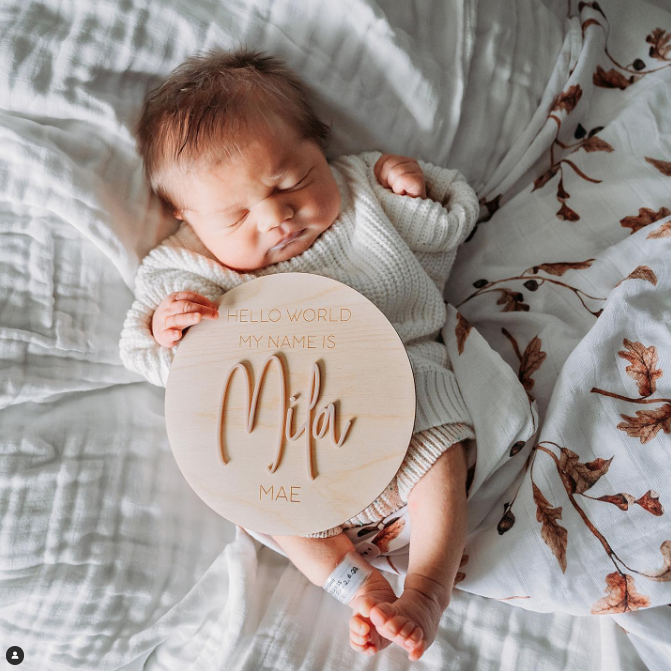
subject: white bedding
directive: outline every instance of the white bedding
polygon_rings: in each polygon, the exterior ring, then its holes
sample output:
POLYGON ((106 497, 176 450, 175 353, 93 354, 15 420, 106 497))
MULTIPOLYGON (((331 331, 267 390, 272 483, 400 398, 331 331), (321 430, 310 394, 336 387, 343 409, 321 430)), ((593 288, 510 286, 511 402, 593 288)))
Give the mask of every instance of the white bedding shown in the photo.
MULTIPOLYGON (((642 445, 615 428, 619 414, 637 410, 593 394, 590 409, 582 412, 572 385, 600 356, 608 390, 634 384, 617 352, 626 336, 657 344, 660 368, 671 367, 669 337, 660 326, 668 316, 668 240, 658 238, 652 255, 647 234, 665 224, 664 216, 631 236, 618 220, 645 207, 658 212, 670 199, 670 179, 641 156, 671 161, 669 69, 651 74, 624 91, 588 86, 595 64, 611 69, 596 25, 583 32, 574 6, 572 19, 551 3, 518 0, 505 12, 496 0, 300 2, 296 0, 206 0, 74 2, 7 0, 0 9, 0 351, 0 626, 5 644, 24 648, 26 669, 173 670, 411 668, 400 649, 389 649, 370 662, 347 647, 347 610, 313 585, 283 559, 213 513, 188 487, 175 465, 165 436, 162 392, 123 368, 116 349, 139 258, 174 228, 147 191, 130 132, 144 92, 192 51, 244 41, 285 57, 315 89, 318 108, 334 125, 330 154, 381 148, 461 169, 489 202, 499 198, 501 209, 481 225, 460 256, 446 295, 455 306, 472 293, 474 280, 506 278, 535 264, 598 257, 608 271, 590 275, 580 287, 593 296, 614 295, 599 322, 559 291, 537 290, 528 312, 503 312, 492 296, 469 300, 460 310, 517 374, 519 364, 502 325, 524 345, 539 332, 549 356, 536 373, 533 391, 542 419, 564 398, 550 425, 567 440, 589 439, 593 427, 606 427, 621 447, 620 464, 638 465, 642 445), (569 159, 604 179, 604 192, 565 173, 570 205, 591 225, 581 228, 556 218, 556 179, 531 193, 532 181, 545 172, 556 127, 546 114, 572 75, 585 85, 583 105, 561 120, 570 139, 577 122, 606 127, 602 134, 618 151, 576 155, 569 159), (637 279, 613 286, 640 264, 658 265, 658 285, 637 279), (571 412, 576 422, 564 427, 559 420, 571 412)), ((434 645, 413 669, 663 669, 669 619, 661 607, 614 616, 582 617, 565 612, 537 613, 457 589, 434 645)), ((609 50, 630 64, 640 56, 649 70, 664 63, 649 58, 646 35, 657 26, 671 31, 671 15, 661 4, 600 2, 610 22, 609 50)), ((654 469, 662 502, 668 502, 668 434, 662 430, 647 444, 645 467, 654 469)), ((515 526, 498 540, 512 544, 525 519, 532 525, 536 511, 530 495, 521 489, 515 526)), ((665 516, 643 519, 652 547, 670 536, 665 516)), ((555 506, 569 507, 548 470, 543 491, 555 506)), ((478 592, 473 552, 462 588, 478 592)), ((601 503, 613 524, 633 519, 612 505, 601 503)), ((488 551, 503 552, 485 531, 472 539, 488 551)), ((660 377, 656 395, 670 396, 668 379, 660 377)), ((655 582, 656 606, 669 584, 655 582)), ((650 594, 648 581, 636 577, 638 592, 650 594)), ((555 561, 535 530, 535 543, 555 561)), ((548 584, 562 585, 560 571, 548 584)), ((503 508, 489 522, 495 528, 503 508)))

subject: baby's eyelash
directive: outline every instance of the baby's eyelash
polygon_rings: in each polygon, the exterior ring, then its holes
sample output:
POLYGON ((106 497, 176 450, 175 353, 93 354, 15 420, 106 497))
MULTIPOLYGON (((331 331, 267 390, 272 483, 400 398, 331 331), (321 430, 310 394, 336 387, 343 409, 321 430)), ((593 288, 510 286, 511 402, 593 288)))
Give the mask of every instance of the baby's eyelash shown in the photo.
POLYGON ((302 179, 294 185, 288 189, 286 190, 290 190, 295 188, 301 184, 307 178, 311 171, 311 168, 302 179))

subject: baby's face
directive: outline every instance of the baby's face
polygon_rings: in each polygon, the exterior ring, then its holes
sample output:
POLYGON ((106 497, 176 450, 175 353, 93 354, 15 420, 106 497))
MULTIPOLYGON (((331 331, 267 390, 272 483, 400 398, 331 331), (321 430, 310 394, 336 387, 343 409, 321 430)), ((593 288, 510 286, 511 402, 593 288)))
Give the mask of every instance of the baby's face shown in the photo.
POLYGON ((223 265, 240 272, 251 271, 294 257, 309 248, 316 238, 334 222, 340 212, 340 195, 332 172, 320 147, 315 141, 303 139, 295 129, 282 124, 275 135, 258 135, 246 145, 242 153, 209 170, 193 173, 182 179, 181 187, 188 206, 174 215, 188 222, 204 244, 223 265))

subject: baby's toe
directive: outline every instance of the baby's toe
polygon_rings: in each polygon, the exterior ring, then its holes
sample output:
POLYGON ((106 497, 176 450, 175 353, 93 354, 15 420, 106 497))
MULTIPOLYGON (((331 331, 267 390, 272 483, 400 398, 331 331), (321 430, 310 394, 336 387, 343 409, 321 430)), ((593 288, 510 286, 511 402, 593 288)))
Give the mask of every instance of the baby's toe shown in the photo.
POLYGON ((383 627, 396 613, 395 608, 389 603, 382 602, 373 607, 370 611, 370 615, 369 616, 371 620, 376 627, 383 627))
POLYGON ((384 625, 382 625, 381 629, 394 639, 398 637, 401 631, 408 621, 406 617, 400 615, 396 615, 396 616, 389 618, 384 625))
POLYGON ((410 620, 407 620, 400 629, 397 634, 397 638, 402 639, 403 643, 406 647, 413 647, 417 644, 410 639, 411 634, 418 628, 416 624, 410 620))

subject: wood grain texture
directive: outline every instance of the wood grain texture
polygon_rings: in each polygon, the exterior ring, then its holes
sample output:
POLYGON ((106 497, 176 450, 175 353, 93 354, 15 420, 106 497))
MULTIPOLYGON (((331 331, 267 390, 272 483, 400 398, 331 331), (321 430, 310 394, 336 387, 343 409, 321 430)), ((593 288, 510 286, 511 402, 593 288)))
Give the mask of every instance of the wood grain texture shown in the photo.
POLYGON ((408 448, 415 419, 415 385, 403 342, 382 312, 364 296, 340 282, 308 273, 284 273, 263 277, 242 284, 221 297, 218 320, 205 320, 187 330, 172 363, 165 396, 166 427, 172 451, 183 475, 202 500, 228 520, 255 531, 279 535, 309 534, 338 525, 362 510, 384 490, 397 471, 408 448), (257 391, 256 412, 249 412, 257 391), (282 369, 286 388, 282 394, 282 369), (309 417, 308 430, 301 430, 309 417))

